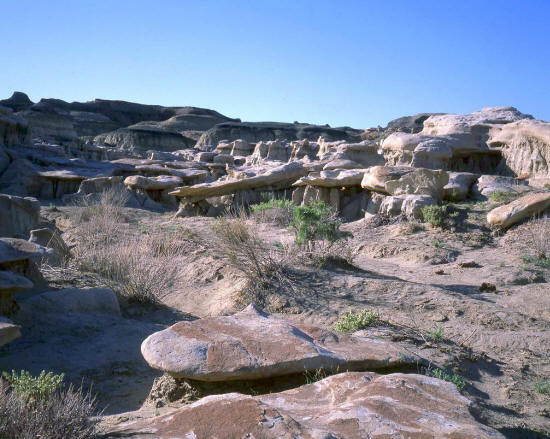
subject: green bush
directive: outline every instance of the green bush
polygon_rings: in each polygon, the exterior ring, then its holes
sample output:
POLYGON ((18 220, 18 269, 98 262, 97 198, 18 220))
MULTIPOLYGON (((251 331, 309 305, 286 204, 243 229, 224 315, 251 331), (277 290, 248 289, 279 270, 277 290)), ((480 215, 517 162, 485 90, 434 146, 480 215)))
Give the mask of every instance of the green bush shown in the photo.
POLYGON ((536 382, 535 384, 535 388, 537 392, 541 394, 550 395, 550 380, 543 380, 545 381, 536 382))
POLYGON ((256 204, 251 205, 250 208, 251 212, 260 212, 271 209, 285 209, 292 210, 293 206, 292 201, 287 199, 277 199, 273 198, 266 201, 256 204))
POLYGON ((56 375, 51 372, 42 371, 37 377, 32 376, 30 372, 22 370, 19 374, 12 369, 11 374, 3 371, 2 378, 4 379, 9 383, 15 393, 16 393, 28 401, 37 400, 44 400, 51 396, 61 385, 64 378, 64 374, 56 375))
POLYGON ((520 194, 513 192, 501 191, 497 190, 490 193, 488 197, 491 202, 496 203, 508 203, 514 200, 520 196, 520 194))
POLYGON ((288 226, 292 218, 292 214, 294 205, 291 200, 285 199, 278 199, 272 198, 260 203, 251 205, 250 208, 251 216, 262 222, 275 223, 285 227, 288 226))
POLYGON ((380 318, 379 314, 372 311, 362 310, 361 312, 355 313, 351 311, 348 312, 343 315, 334 326, 333 329, 338 332, 354 332, 365 328, 374 325, 379 322, 380 318))
POLYGON ((422 207, 421 211, 424 222, 430 223, 429 224, 434 227, 443 228, 449 223, 450 219, 458 216, 458 212, 452 211, 452 207, 448 205, 428 205, 422 207))
POLYGON ((57 439, 61 438, 82 439, 93 439, 97 438, 96 426, 98 418, 91 418, 96 412, 96 401, 90 392, 85 392, 81 389, 74 389, 71 385, 66 388, 62 384, 63 375, 55 375, 51 373, 42 372, 38 377, 33 377, 30 373, 23 371, 19 374, 13 371, 9 374, 5 373, 0 382, 0 438, 41 439, 57 439))
POLYGON ((294 207, 292 220, 290 224, 295 234, 295 243, 301 246, 306 245, 314 245, 317 240, 325 240, 333 243, 344 236, 339 230, 341 222, 336 213, 332 207, 323 202, 318 202, 308 205, 294 207))
POLYGON ((466 383, 462 376, 455 374, 451 375, 440 369, 434 369, 432 372, 432 376, 436 378, 450 382, 454 384, 459 389, 457 390, 461 390, 465 387, 466 383))
POLYGON ((433 341, 440 341, 443 339, 444 333, 443 327, 439 324, 435 326, 435 327, 432 331, 428 331, 427 336, 433 341))

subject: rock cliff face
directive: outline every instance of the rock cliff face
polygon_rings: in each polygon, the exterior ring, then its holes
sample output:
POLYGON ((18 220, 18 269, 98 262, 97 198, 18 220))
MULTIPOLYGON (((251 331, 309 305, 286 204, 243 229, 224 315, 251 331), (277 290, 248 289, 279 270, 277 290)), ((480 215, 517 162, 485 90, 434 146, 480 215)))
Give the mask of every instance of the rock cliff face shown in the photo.
POLYGON ((242 139, 248 142, 255 142, 281 139, 285 139, 289 141, 303 139, 314 141, 321 137, 331 141, 339 140, 354 141, 359 141, 360 137, 361 131, 347 127, 337 128, 332 128, 328 126, 324 126, 296 123, 292 124, 288 123, 264 122, 229 122, 216 125, 202 135, 197 143, 196 147, 202 150, 213 150, 219 142, 223 140, 232 141, 238 139, 242 139))
POLYGON ((82 136, 96 136, 103 133, 108 133, 126 127, 129 131, 111 135, 111 140, 118 139, 126 145, 136 139, 133 131, 145 131, 161 133, 166 132, 168 137, 174 133, 182 133, 186 131, 204 131, 221 122, 236 121, 211 110, 192 107, 165 107, 154 105, 146 105, 127 102, 97 99, 93 101, 84 103, 76 102, 69 103, 58 99, 43 99, 34 105, 24 93, 15 93, 12 97, 1 102, 29 122, 33 138, 37 137, 64 142, 72 140, 82 136))

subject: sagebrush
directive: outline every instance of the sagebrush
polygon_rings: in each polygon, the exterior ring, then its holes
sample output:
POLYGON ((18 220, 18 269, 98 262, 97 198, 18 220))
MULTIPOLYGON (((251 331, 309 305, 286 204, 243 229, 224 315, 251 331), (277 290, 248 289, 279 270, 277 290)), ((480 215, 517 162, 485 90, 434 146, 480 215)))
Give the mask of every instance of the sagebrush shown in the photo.
POLYGON ((44 373, 48 378, 33 377, 26 371, 19 374, 12 372, 11 381, 4 379, 0 380, 0 439, 59 439, 63 438, 80 439, 92 439, 97 437, 96 428, 96 421, 92 417, 96 412, 96 403, 95 398, 90 392, 86 392, 81 388, 77 389, 70 385, 65 387, 59 379, 60 375, 44 373))

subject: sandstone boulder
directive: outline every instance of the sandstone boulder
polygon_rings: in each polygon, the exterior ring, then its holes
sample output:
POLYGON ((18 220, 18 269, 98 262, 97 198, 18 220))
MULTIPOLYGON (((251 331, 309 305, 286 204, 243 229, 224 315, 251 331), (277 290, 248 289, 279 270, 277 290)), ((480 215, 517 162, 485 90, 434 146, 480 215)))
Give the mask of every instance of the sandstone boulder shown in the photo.
POLYGON ((107 288, 93 288, 77 289, 72 288, 68 289, 49 291, 36 295, 25 301, 24 305, 25 309, 43 313, 95 313, 108 314, 120 316, 120 309, 117 297, 111 289, 107 288))
POLYGON ((37 228, 40 221, 40 204, 37 199, 29 197, 22 197, 0 194, 0 236, 7 237, 27 237, 31 229, 37 228))
POLYGON ((294 183, 293 186, 303 186, 307 185, 331 188, 332 187, 350 187, 355 186, 359 187, 365 173, 366 169, 349 169, 347 170, 326 170, 316 173, 311 173, 308 175, 301 178, 294 183))
POLYGON ((202 439, 213 438, 226 439, 251 437, 267 439, 294 438, 341 438, 352 439, 375 438, 416 438, 505 439, 500 433, 479 423, 469 412, 470 402, 460 394, 452 383, 421 375, 396 373, 387 375, 371 373, 348 372, 334 375, 317 382, 279 393, 252 396, 235 393, 209 396, 189 405, 161 416, 125 422, 111 430, 109 437, 145 438, 150 436, 158 439, 189 438, 202 439))
POLYGON ((443 199, 451 201, 461 201, 466 199, 470 193, 473 185, 479 176, 475 174, 462 172, 449 172, 449 182, 443 187, 443 199))
POLYGON ((550 208, 550 193, 541 193, 537 194, 529 194, 515 200, 505 205, 496 208, 490 211, 487 216, 488 223, 492 226, 502 228, 507 228, 525 219, 527 219, 539 214, 550 208))
POLYGON ((385 190, 392 195, 403 195, 407 194, 420 195, 427 195, 437 200, 442 200, 444 192, 443 188, 448 183, 449 179, 447 172, 439 170, 432 170, 420 168, 401 176, 398 180, 388 180, 385 184, 385 190))
POLYGON ((146 191, 155 191, 175 188, 183 183, 183 181, 180 177, 172 175, 162 175, 155 177, 146 177, 138 175, 127 177, 124 181, 125 185, 132 189, 140 189, 146 191))
POLYGON ((528 185, 527 181, 511 177, 496 175, 482 175, 473 186, 472 190, 475 196, 480 197, 487 197, 492 193, 497 191, 502 192, 520 193, 532 190, 528 185))
POLYGON ((20 326, 16 325, 10 320, 4 317, 0 316, 0 347, 12 341, 21 336, 20 330, 20 326))
POLYGON ((403 176, 413 171, 414 168, 403 166, 374 166, 367 169, 361 183, 361 187, 373 191, 388 194, 386 187, 386 182, 393 180, 397 180, 403 176))
POLYGON ((231 316, 207 318, 190 322, 180 322, 147 338, 142 345, 142 354, 151 367, 166 372, 175 377, 183 377, 201 381, 212 381, 254 379, 300 373, 306 370, 327 369, 368 370, 393 367, 406 364, 413 360, 404 357, 395 345, 364 335, 341 335, 313 327, 295 326, 286 321, 264 313, 251 304, 245 310, 231 316))
POLYGON ((13 294, 17 291, 33 288, 33 283, 25 277, 10 271, 0 270, 0 315, 10 315, 14 313, 18 310, 18 306, 14 299, 13 294))
POLYGON ((503 173, 510 173, 510 171, 519 176, 540 177, 550 177, 550 122, 546 122, 538 120, 524 119, 509 124, 493 126, 489 134, 488 145, 492 148, 499 149, 503 155, 503 159, 499 167, 499 171, 503 173))
POLYGON ((241 178, 235 178, 190 186, 177 188, 169 194, 188 199, 188 202, 196 202, 210 197, 221 196, 234 193, 240 190, 244 190, 275 186, 280 188, 289 187, 302 176, 306 175, 307 171, 301 163, 297 162, 290 163, 270 168, 262 168, 258 174, 255 174, 253 169, 242 175, 241 178))
POLYGON ((57 264, 67 260, 71 257, 71 251, 60 235, 48 228, 43 228, 39 229, 31 230, 30 235, 29 242, 36 244, 42 247, 53 249, 55 253, 49 260, 50 264, 57 264))

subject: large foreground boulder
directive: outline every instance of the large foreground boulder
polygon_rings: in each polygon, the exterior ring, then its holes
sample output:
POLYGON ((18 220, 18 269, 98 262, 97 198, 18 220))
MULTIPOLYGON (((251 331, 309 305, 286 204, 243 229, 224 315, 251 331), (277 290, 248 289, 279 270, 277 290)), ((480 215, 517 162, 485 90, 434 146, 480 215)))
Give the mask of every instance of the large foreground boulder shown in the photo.
POLYGON ((477 422, 468 410, 470 402, 458 392, 453 384, 433 378, 414 374, 397 374, 381 375, 355 372, 338 374, 314 383, 280 393, 252 396, 237 393, 209 396, 165 415, 122 423, 106 437, 152 438, 161 439, 186 438, 202 439, 213 438, 223 439, 246 438, 278 439, 283 438, 325 439, 403 438, 504 439, 501 434, 477 422))
POLYGON ((505 205, 495 208, 488 213, 487 218, 488 223, 492 226, 502 228, 507 228, 525 219, 527 219, 541 213, 550 208, 550 193, 540 193, 538 194, 528 194, 505 205))
POLYGON ((384 341, 360 335, 343 335, 313 327, 295 326, 284 320, 269 315, 251 305, 244 310, 232 316, 207 318, 190 322, 180 322, 147 338, 142 345, 142 354, 151 367, 168 373, 173 376, 205 381, 256 379, 300 373, 321 368, 335 370, 369 370, 394 367, 415 362, 400 354, 398 347, 384 341))

